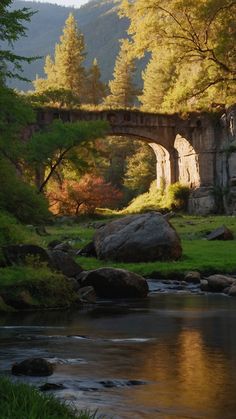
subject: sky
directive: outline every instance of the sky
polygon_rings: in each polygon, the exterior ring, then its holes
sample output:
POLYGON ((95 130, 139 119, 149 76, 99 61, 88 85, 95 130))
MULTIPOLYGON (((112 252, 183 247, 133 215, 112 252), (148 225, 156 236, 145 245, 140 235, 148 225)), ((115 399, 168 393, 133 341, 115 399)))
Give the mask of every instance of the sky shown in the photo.
POLYGON ((88 3, 88 0, 36 0, 43 3, 52 3, 57 4, 63 6, 70 6, 79 7, 84 4, 88 3))

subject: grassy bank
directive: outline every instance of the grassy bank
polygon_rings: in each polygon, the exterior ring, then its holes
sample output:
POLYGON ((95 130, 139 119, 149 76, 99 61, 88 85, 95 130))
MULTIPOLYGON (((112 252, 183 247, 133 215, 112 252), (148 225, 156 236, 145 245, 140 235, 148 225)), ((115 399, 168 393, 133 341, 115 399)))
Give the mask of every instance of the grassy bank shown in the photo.
POLYGON ((52 396, 47 396, 40 394, 36 388, 23 384, 13 384, 9 379, 2 377, 4 378, 0 378, 0 415, 2 419, 95 419, 95 414, 91 414, 87 412, 75 413, 75 411, 64 403, 61 403, 52 396))
MULTIPOLYGON (((126 263, 116 263, 109 261, 101 261, 94 258, 78 257, 77 260, 85 270, 94 269, 104 266, 110 266, 124 268, 143 275, 149 276, 154 273, 163 276, 183 275, 186 271, 193 270, 197 270, 206 274, 214 272, 230 273, 236 271, 236 260, 235 258, 236 244, 235 240, 231 241, 206 241, 206 235, 213 230, 223 224, 227 226, 234 234, 236 239, 236 217, 226 216, 213 216, 205 217, 182 215, 178 215, 171 219, 171 223, 176 229, 182 240, 183 252, 182 258, 178 261, 174 262, 126 263)), ((71 240, 74 246, 81 248, 92 239, 95 229, 83 222, 72 226, 63 225, 60 227, 51 227, 48 229, 51 234, 46 240, 58 239, 62 240, 66 239, 71 240)), ((102 221, 109 221, 110 219, 105 217, 102 221)))
POLYGON ((60 273, 53 272, 45 266, 39 266, 35 267, 29 266, 11 266, 13 267, 0 268, 0 295, 6 304, 0 302, 0 311, 8 311, 13 308, 18 309, 31 309, 54 308, 63 308, 70 307, 76 299, 76 295, 68 282, 60 273))

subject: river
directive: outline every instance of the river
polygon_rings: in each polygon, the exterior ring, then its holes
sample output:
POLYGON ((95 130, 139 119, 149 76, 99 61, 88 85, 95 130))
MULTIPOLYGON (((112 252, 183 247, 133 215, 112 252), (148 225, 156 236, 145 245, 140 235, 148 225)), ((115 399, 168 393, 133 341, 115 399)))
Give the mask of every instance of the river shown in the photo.
POLYGON ((95 307, 88 307, 80 311, 54 311, 1 315, 0 324, 0 351, 1 373, 9 375, 12 363, 30 357, 44 357, 57 364, 55 372, 51 377, 42 378, 22 377, 13 379, 19 380, 39 386, 45 383, 59 383, 64 385, 64 389, 55 391, 56 396, 79 408, 98 409, 98 413, 108 418, 137 419, 142 418, 219 419, 236 418, 236 298, 231 298, 221 295, 201 295, 182 292, 176 293, 155 292, 155 285, 151 294, 147 299, 127 302, 102 301, 95 307))

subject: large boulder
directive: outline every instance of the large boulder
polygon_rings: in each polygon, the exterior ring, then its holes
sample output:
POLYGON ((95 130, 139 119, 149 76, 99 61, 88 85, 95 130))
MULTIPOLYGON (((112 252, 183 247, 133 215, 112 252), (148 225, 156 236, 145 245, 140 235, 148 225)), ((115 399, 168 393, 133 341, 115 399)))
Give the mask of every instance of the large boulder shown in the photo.
POLYGON ((49 376, 53 374, 54 368, 53 364, 50 363, 46 360, 42 358, 30 358, 18 363, 13 364, 12 369, 12 374, 15 375, 38 376, 49 376))
POLYGON ((98 259, 112 260, 122 262, 146 262, 160 260, 176 260, 181 257, 182 251, 180 239, 175 230, 165 218, 160 213, 154 212, 150 212, 144 214, 127 216, 121 219, 108 223, 105 227, 101 228, 95 233, 94 240, 94 244, 98 259))
POLYGON ((82 268, 77 264, 73 257, 66 253, 60 250, 52 250, 50 254, 52 261, 54 269, 63 273, 65 276, 70 277, 76 277, 82 272, 82 268))
POLYGON ((82 272, 78 279, 81 283, 81 287, 92 286, 95 291, 97 296, 103 298, 135 298, 146 297, 148 292, 148 285, 146 280, 141 276, 131 272, 122 269, 108 268, 99 268, 99 269, 88 271, 82 272))

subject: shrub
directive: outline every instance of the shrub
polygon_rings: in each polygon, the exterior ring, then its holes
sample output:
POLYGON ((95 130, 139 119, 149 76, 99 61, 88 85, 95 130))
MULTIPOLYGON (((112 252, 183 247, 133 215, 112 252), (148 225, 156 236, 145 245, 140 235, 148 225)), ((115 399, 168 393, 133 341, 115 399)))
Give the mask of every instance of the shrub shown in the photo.
POLYGON ((20 221, 24 223, 29 223, 38 224, 43 223, 49 219, 50 215, 48 208, 48 204, 45 198, 41 195, 37 193, 36 189, 22 181, 22 180, 16 173, 13 167, 10 166, 6 161, 0 160, 0 209, 8 212, 16 217, 20 221))
POLYGON ((164 200, 166 203, 166 207, 170 209, 181 210, 187 210, 189 194, 190 194, 190 189, 188 186, 182 185, 178 182, 175 183, 170 185, 167 189, 167 191, 166 196, 164 200))

